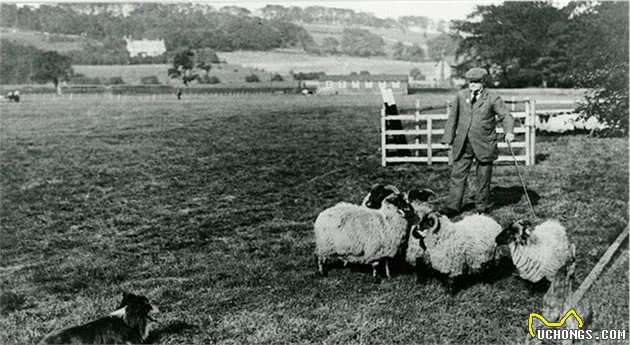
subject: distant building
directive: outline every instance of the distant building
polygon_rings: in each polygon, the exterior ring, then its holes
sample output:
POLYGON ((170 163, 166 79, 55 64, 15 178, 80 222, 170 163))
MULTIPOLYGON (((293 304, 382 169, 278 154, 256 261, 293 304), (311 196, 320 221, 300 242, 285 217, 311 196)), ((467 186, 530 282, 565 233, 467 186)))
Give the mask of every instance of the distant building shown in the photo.
POLYGON ((418 63, 416 66, 425 78, 421 80, 410 78, 410 86, 413 87, 440 88, 449 88, 454 86, 453 81, 454 74, 453 71, 453 64, 446 59, 435 62, 418 63))
POLYGON ((408 83, 409 79, 407 75, 400 75, 378 74, 376 75, 323 75, 316 81, 314 86, 318 87, 318 93, 332 93, 345 94, 368 93, 379 94, 381 88, 391 88, 396 93, 408 94, 408 83))
POLYGON ((126 48, 129 53, 130 57, 137 57, 135 56, 146 57, 159 56, 166 52, 164 40, 132 40, 126 37, 124 38, 127 43, 126 48))

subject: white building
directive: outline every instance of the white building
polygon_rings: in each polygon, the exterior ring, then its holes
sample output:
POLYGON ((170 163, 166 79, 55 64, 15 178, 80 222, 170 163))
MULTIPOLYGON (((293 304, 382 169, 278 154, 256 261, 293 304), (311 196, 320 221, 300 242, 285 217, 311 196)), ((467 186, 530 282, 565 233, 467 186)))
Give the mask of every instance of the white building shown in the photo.
POLYGON ((148 56, 157 56, 161 55, 166 52, 164 40, 132 40, 126 37, 124 38, 127 43, 126 48, 129 53, 130 57, 134 57, 139 56, 143 57, 148 56))

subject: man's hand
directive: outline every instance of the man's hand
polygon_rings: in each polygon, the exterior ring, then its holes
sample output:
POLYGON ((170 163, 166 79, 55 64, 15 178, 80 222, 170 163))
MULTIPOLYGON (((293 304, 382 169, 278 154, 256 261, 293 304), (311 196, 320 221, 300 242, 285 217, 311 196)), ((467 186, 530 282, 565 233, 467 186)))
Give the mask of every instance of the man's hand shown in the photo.
POLYGON ((512 133, 506 133, 505 136, 505 141, 509 143, 513 142, 514 140, 514 134, 512 133))

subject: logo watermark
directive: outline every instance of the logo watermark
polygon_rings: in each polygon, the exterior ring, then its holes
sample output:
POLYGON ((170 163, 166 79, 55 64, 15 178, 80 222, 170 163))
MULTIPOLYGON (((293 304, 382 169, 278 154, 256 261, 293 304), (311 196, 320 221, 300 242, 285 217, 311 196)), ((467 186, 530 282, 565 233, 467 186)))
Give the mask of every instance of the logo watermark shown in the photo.
POLYGON ((577 313, 575 309, 569 309, 558 322, 550 322, 542 315, 534 312, 530 313, 528 321, 528 327, 529 335, 540 340, 593 340, 626 340, 628 335, 626 330, 606 330, 596 331, 583 329, 584 325, 582 317, 577 313), (534 319, 539 319, 546 328, 539 328, 534 331, 534 319), (566 325, 572 328, 562 328, 572 316, 576 322, 566 325))

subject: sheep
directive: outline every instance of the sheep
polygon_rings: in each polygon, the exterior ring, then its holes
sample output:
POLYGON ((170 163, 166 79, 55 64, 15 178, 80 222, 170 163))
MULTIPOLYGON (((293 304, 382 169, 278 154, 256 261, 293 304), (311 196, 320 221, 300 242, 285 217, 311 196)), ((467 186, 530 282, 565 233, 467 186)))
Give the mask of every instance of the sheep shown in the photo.
POLYGON ((453 222, 438 212, 430 212, 423 217, 418 226, 412 230, 412 236, 420 240, 420 246, 424 248, 426 252, 424 258, 429 266, 440 273, 447 275, 447 287, 451 294, 456 293, 456 281, 464 275, 479 274, 493 264, 496 246, 495 238, 501 231, 501 226, 494 220, 488 216, 477 214, 469 215, 457 222, 453 222))
POLYGON ((316 246, 315 253, 320 274, 326 277, 326 263, 331 259, 340 259, 347 263, 371 264, 372 268, 372 275, 376 279, 376 269, 380 262, 384 262, 387 279, 390 278, 388 260, 395 257, 408 232, 409 222, 407 218, 413 216, 413 210, 403 194, 396 193, 386 197, 379 209, 372 209, 344 202, 339 203, 334 206, 323 211, 319 214, 314 224, 315 242, 316 246))
MULTIPOLYGON (((425 215, 433 211, 435 207, 427 201, 432 197, 436 197, 436 193, 429 189, 424 189, 420 191, 413 189, 408 194, 408 199, 415 213, 414 219, 416 220, 414 224, 423 219, 425 215)), ((405 261, 410 265, 416 267, 418 259, 424 258, 425 250, 421 245, 420 241, 412 236, 409 236, 405 253, 405 261)), ((411 226, 415 228, 415 225, 411 226)))
POLYGON ((554 277, 560 268, 572 259, 572 250, 567 236, 565 227, 555 220, 548 220, 538 225, 532 229, 532 224, 527 220, 519 220, 506 227, 496 238, 496 244, 501 245, 507 244, 510 250, 512 261, 517 270, 520 277, 531 282, 536 283, 545 278, 549 281, 553 281, 554 277))
POLYGON ((384 198, 391 194, 400 193, 400 191, 395 186, 391 185, 374 184, 371 188, 369 193, 365 197, 362 202, 361 205, 365 207, 375 209, 379 209, 384 198))

